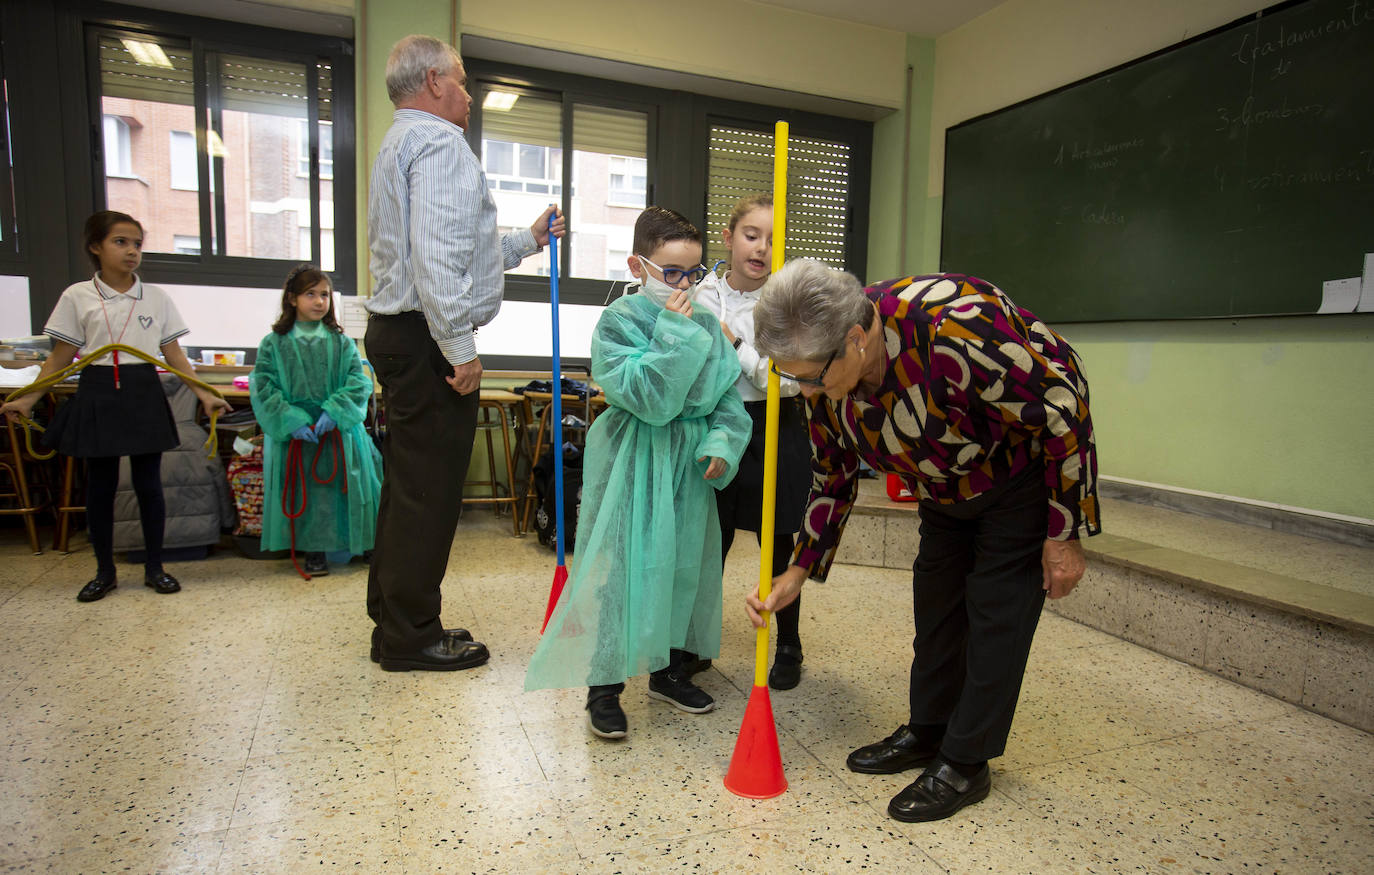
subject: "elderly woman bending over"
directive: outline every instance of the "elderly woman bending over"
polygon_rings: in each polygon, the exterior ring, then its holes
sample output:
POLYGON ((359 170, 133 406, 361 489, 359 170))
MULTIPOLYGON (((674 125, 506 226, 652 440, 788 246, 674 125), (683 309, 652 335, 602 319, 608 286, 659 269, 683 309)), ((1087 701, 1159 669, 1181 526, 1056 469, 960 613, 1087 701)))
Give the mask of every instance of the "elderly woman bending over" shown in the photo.
POLYGON ((860 460, 879 472, 898 473, 920 496, 920 538, 914 568, 915 655, 910 675, 910 721, 882 741, 854 750, 846 763, 855 773, 892 774, 922 765, 921 775, 889 802, 890 816, 912 822, 942 819, 988 795, 991 783, 987 760, 1003 754, 1043 598, 1067 596, 1085 571, 1080 536, 1099 533, 1095 457, 1086 381, 1079 358, 1064 339, 985 280, 957 274, 905 277, 863 289, 854 277, 813 260, 797 259, 776 272, 764 286, 755 309, 756 347, 781 375, 799 382, 807 399, 814 480, 790 568, 776 578, 766 602, 754 590, 745 606, 756 627, 766 622, 759 612, 776 610, 795 600, 805 579, 825 579, 856 495, 860 460))

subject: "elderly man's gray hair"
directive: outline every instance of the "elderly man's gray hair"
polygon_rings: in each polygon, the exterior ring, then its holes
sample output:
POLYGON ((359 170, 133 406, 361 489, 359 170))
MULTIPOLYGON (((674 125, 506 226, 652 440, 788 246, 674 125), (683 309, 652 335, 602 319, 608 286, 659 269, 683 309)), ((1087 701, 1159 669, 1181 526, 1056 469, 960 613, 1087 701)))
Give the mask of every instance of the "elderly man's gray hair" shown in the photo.
POLYGON ((815 259, 799 258, 787 263, 767 280, 760 292, 754 311, 756 350, 776 361, 823 361, 842 348, 846 334, 853 325, 868 326, 873 318, 872 302, 865 296, 857 278, 815 259))
POLYGON ((418 93, 424 85, 428 71, 435 68, 441 75, 447 74, 456 65, 461 63, 461 58, 456 49, 441 40, 424 35, 412 34, 397 42, 388 56, 385 79, 389 98, 395 105, 418 93))

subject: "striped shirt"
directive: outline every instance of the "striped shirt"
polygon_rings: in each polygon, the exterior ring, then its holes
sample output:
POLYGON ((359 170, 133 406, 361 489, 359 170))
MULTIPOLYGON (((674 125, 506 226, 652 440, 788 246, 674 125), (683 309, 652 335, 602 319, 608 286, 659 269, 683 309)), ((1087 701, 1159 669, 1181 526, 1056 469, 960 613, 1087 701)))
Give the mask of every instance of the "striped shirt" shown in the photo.
POLYGON ((372 168, 368 211, 370 269, 375 286, 365 306, 375 315, 421 311, 440 350, 451 364, 458 365, 476 359, 475 329, 495 318, 504 292, 504 271, 540 249, 528 228, 497 237, 497 211, 480 164, 466 141, 462 128, 429 113, 413 109, 397 109, 372 168))
POLYGON ((881 385, 862 401, 850 394, 837 403, 819 395, 809 405, 814 481, 792 562, 819 580, 827 575, 856 494, 860 458, 876 471, 896 474, 923 499, 947 505, 981 495, 1032 466, 1043 466, 1049 499, 1048 540, 1074 539, 1100 532, 1094 439, 1088 405, 1088 386, 1079 357, 1065 340, 987 281, 955 274, 894 279, 865 289, 877 306, 888 358, 881 385))

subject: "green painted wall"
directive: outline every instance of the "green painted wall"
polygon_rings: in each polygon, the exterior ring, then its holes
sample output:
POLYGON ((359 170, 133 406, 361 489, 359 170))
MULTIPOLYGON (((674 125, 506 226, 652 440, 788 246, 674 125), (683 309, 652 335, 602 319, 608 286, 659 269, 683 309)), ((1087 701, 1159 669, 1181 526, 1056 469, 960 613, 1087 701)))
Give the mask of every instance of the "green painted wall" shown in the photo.
POLYGON ((1060 329, 1085 359, 1093 395, 1091 406, 1098 438, 1100 472, 1123 477, 1374 519, 1374 313, 1337 316, 1065 325, 1060 329))
POLYGON ((928 248, 929 234, 927 212, 921 207, 928 201, 928 176, 931 109, 935 47, 934 39, 907 35, 906 62, 912 69, 911 79, 912 95, 910 117, 903 108, 877 122, 874 127, 873 174, 870 208, 867 281, 874 281, 909 273, 920 273, 935 269, 936 257, 928 248), (904 130, 909 132, 907 199, 903 205, 902 196, 904 130), (907 211, 906 248, 903 257, 901 243, 901 220, 903 208, 907 211))
POLYGON ((371 294, 371 279, 368 269, 367 232, 366 217, 370 168, 392 119, 392 107, 385 88, 385 65, 391 47, 401 38, 413 33, 424 33, 449 42, 455 41, 460 12, 459 0, 355 0, 355 44, 357 48, 357 104, 358 108, 357 191, 357 271, 360 292, 371 294))

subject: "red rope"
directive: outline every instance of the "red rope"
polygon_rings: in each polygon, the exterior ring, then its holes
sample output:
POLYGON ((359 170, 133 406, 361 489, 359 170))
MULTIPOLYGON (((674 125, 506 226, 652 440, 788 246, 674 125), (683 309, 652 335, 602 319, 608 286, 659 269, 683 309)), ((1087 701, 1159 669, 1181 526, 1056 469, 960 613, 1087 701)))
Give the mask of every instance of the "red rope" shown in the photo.
MULTIPOLYGON (((285 475, 282 494, 282 512, 288 521, 291 541, 291 559, 294 567, 305 581, 313 579, 301 567, 296 558, 296 547, 295 520, 304 515, 308 502, 306 471, 302 461, 303 441, 293 438, 288 444, 285 475)), ((326 433, 321 441, 317 442, 310 469, 310 478, 318 485, 329 485, 342 473, 341 492, 347 493, 346 463, 341 434, 337 428, 326 433), (318 472, 318 464, 326 443, 334 449, 332 466, 328 478, 321 478, 318 472)))

